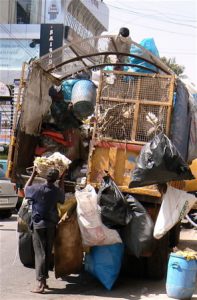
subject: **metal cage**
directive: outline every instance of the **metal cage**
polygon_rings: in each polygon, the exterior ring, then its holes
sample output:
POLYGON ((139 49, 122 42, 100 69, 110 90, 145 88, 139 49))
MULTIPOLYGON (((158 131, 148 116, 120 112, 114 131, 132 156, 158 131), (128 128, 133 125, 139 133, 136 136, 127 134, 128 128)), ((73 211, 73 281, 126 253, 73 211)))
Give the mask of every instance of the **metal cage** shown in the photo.
POLYGON ((101 71, 101 78, 97 96, 96 117, 96 122, 94 134, 94 138, 97 140, 111 140, 121 142, 127 142, 137 144, 143 144, 150 140, 157 131, 162 131, 168 135, 169 133, 170 121, 173 97, 174 78, 173 76, 154 74, 133 73, 118 71, 101 71))

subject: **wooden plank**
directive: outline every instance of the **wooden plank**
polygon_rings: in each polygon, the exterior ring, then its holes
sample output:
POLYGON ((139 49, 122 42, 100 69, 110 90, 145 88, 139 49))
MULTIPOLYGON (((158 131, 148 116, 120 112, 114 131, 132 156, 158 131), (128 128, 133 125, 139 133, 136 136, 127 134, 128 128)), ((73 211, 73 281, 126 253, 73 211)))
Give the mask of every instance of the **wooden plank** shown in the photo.
POLYGON ((128 99, 122 98, 107 97, 103 97, 103 95, 100 99, 100 103, 102 101, 109 101, 125 103, 134 103, 134 104, 138 102, 140 99, 140 104, 156 106, 171 106, 172 104, 172 102, 171 101, 161 102, 162 101, 141 100, 140 98, 136 99, 132 99, 126 98, 128 99))
POLYGON ((126 72, 126 75, 138 77, 139 76, 145 77, 156 78, 170 78, 173 76, 171 75, 162 75, 157 73, 157 74, 155 73, 153 74, 136 72, 132 72, 126 71, 128 72, 122 71, 106 70, 102 70, 102 73, 110 73, 122 75, 125 75, 126 72))
POLYGON ((169 99, 169 100, 171 104, 171 106, 168 107, 167 117, 166 124, 166 132, 168 136, 170 132, 171 114, 172 116, 172 104, 173 100, 174 92, 174 83, 175 77, 173 76, 171 80, 170 88, 169 99))
POLYGON ((105 137, 102 137, 102 141, 110 142, 110 141, 112 142, 126 144, 130 144, 139 145, 143 146, 146 142, 132 140, 128 141, 123 140, 119 140, 105 137))
POLYGON ((153 186, 148 186, 136 188, 128 188, 128 186, 119 186, 120 190, 123 192, 125 192, 133 194, 146 195, 160 198, 161 196, 160 192, 153 186))
POLYGON ((136 95, 138 100, 135 105, 134 117, 133 118, 133 123, 131 135, 131 140, 135 140, 136 133, 138 121, 139 113, 139 109, 140 101, 139 97, 141 82, 141 78, 138 78, 137 88, 136 95))
POLYGON ((90 183, 99 183, 104 175, 105 175, 105 170, 108 171, 109 171, 109 149, 103 148, 96 148, 92 153, 92 155, 89 161, 91 164, 89 162, 88 170, 89 168, 87 181, 90 183))
POLYGON ((116 165, 115 167, 114 178, 118 186, 119 185, 123 185, 124 178, 125 166, 125 160, 126 154, 125 156, 126 151, 122 149, 118 149, 117 156, 116 165))
POLYGON ((134 152, 139 153, 142 147, 143 146, 141 146, 134 144, 123 142, 125 143, 115 142, 113 141, 115 140, 109 141, 104 141, 106 140, 99 141, 101 140, 95 140, 95 147, 107 148, 114 147, 118 148, 119 149, 130 151, 134 152))
POLYGON ((136 159, 139 153, 138 151, 138 153, 131 151, 127 151, 125 158, 125 167, 123 179, 123 184, 121 184, 128 187, 129 184, 131 180, 131 173, 134 169, 136 164, 136 159))
POLYGON ((110 174, 113 179, 114 177, 115 169, 117 161, 116 162, 117 156, 117 152, 119 150, 115 147, 111 147, 109 150, 109 165, 108 169, 109 173, 110 174))

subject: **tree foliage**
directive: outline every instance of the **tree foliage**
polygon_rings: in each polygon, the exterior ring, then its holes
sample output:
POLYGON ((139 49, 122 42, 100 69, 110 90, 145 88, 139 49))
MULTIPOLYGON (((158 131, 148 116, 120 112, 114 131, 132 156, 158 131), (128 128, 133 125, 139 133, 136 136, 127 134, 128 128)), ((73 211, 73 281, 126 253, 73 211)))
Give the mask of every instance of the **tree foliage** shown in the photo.
POLYGON ((183 74, 185 69, 186 68, 182 65, 180 65, 176 63, 176 59, 174 57, 172 58, 161 57, 161 59, 169 68, 173 70, 176 75, 179 76, 183 74))

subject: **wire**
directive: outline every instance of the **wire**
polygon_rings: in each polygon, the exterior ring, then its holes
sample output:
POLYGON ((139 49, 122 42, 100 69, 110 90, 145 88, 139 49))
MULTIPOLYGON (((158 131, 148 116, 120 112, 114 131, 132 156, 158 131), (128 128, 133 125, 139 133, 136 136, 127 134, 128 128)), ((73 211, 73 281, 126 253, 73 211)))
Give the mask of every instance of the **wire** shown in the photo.
POLYGON ((20 48, 24 48, 22 49, 31 57, 35 56, 35 53, 32 53, 27 50, 24 46, 22 42, 21 44, 21 41, 8 30, 7 27, 2 24, 0 24, 0 26, 5 32, 9 34, 10 37, 14 39, 17 43, 18 44, 22 47, 20 48))
MULTIPOLYGON (((146 24, 147 25, 142 25, 135 23, 135 27, 141 27, 145 28, 144 27, 152 29, 152 30, 159 31, 163 32, 170 33, 183 36, 184 33, 179 31, 180 32, 174 31, 173 31, 162 29, 157 27, 153 27, 146 24)), ((197 38, 196 37, 196 35, 187 33, 186 32, 184 38, 191 37, 197 38)), ((122 19, 118 18, 118 20, 124 22, 124 24, 127 20, 126 19, 122 19)), ((110 18, 116 20, 117 22, 117 18, 115 17, 114 17, 111 16, 110 18)), ((127 23, 128 26, 130 24, 133 26, 133 22, 132 24, 130 23, 127 23)))
POLYGON ((167 23, 165 22, 171 23, 176 25, 180 25, 182 26, 194 28, 195 28, 196 30, 197 26, 193 25, 186 24, 177 22, 169 21, 170 20, 166 21, 161 19, 161 16, 151 15, 146 14, 138 12, 133 10, 127 9, 121 8, 123 7, 119 7, 112 5, 108 5, 110 6, 117 9, 127 11, 125 12, 129 12, 133 14, 142 16, 148 18, 153 17, 151 18, 159 21, 159 22, 163 22, 167 23))
MULTIPOLYGON (((171 18, 168 16, 172 15, 173 16, 177 16, 181 18, 181 20, 184 18, 188 18, 188 16, 180 14, 176 14, 174 13, 168 12, 168 15, 165 14, 164 11, 160 11, 156 9, 152 9, 146 8, 144 10, 145 12, 149 11, 158 13, 163 16, 164 14, 167 18, 171 18)), ((191 22, 197 22, 197 19, 188 19, 184 21, 191 22)), ((114 7, 112 6, 114 5, 109 4, 106 5, 114 7)), ((136 9, 139 10, 143 11, 143 9, 136 9)), ((131 2, 129 1, 128 1, 129 3, 131 2)), ((107 0, 106 2, 108 2, 107 0)))

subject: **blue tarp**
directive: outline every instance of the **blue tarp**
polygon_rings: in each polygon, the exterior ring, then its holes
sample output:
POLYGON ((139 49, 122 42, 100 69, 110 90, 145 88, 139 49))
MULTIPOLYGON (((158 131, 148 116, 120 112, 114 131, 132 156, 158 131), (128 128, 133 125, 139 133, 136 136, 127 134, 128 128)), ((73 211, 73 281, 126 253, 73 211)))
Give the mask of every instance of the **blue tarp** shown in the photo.
MULTIPOLYGON (((135 72, 150 73, 154 73, 158 71, 158 69, 154 66, 151 64, 147 62, 142 59, 134 58, 135 57, 130 57, 130 63, 133 64, 140 66, 138 67, 131 67, 128 71, 135 72), (139 67, 141 66, 152 69, 149 71, 139 67)), ((140 45, 152 53, 156 56, 159 57, 159 52, 157 48, 153 38, 144 38, 140 43, 140 45)), ((143 51, 138 47, 134 45, 132 45, 130 51, 131 54, 135 54, 136 55, 141 56, 143 55, 143 51)))

